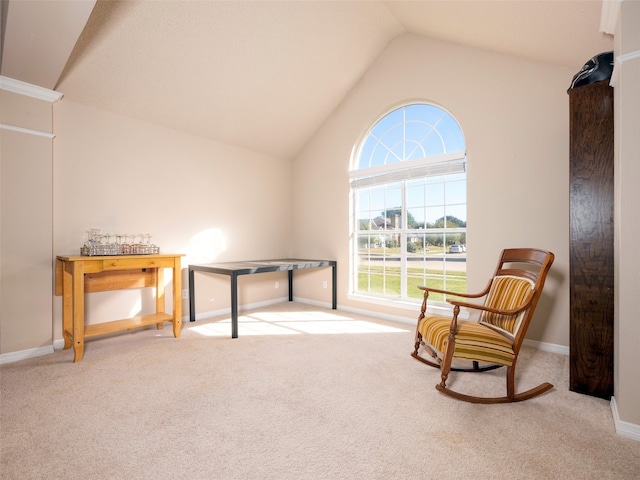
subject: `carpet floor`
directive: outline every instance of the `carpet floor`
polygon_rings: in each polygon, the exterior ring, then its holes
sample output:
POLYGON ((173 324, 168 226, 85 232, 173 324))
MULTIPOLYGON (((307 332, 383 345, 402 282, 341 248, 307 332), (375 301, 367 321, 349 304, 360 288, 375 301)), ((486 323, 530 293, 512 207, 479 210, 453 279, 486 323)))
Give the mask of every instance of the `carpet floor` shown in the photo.
MULTIPOLYGON (((72 349, 0 366, 0 446, 2 479, 399 479, 640 479, 640 442, 616 435, 609 402, 568 391, 568 357, 524 348, 516 374, 518 391, 549 380, 556 388, 527 402, 505 405, 475 405, 454 400, 435 391, 440 372, 410 358, 415 327, 293 302, 241 312, 239 338, 231 340, 229 317, 184 323, 181 338, 173 338, 171 327, 160 330, 149 328, 87 341, 83 360, 74 365, 72 349)), ((504 369, 484 373, 451 373, 450 386, 465 393, 504 395, 504 369)))

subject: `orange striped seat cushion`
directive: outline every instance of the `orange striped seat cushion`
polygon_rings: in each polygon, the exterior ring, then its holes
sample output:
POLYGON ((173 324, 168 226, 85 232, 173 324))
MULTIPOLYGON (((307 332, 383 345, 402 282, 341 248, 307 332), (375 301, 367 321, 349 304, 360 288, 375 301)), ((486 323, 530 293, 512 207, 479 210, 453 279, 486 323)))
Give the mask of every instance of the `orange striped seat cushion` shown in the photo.
MULTIPOLYGON (((513 362, 515 356, 510 340, 490 328, 473 321, 458 320, 458 329, 453 357, 510 366, 513 362)), ((449 334, 451 318, 440 316, 427 316, 418 323, 418 330, 422 336, 423 340, 439 352, 443 352, 446 340, 449 334)))

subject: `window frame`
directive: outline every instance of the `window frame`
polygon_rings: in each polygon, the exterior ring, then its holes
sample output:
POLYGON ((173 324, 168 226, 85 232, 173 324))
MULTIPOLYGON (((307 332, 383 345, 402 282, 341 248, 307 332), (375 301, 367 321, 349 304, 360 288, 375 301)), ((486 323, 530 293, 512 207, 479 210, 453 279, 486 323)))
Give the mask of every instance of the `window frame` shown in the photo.
MULTIPOLYGON (((419 100, 405 102, 387 111, 377 119, 365 132, 354 147, 349 173, 350 183, 350 247, 349 251, 350 269, 350 281, 348 298, 387 306, 391 303, 396 307, 412 309, 423 299, 409 297, 407 267, 408 260, 407 243, 409 235, 417 236, 425 234, 426 230, 411 228, 407 225, 407 186, 410 180, 442 177, 444 186, 449 175, 464 174, 465 190, 464 198, 465 226, 453 229, 446 226, 440 229, 429 229, 428 234, 443 234, 443 281, 446 281, 446 235, 451 233, 464 234, 466 242, 467 183, 466 164, 466 144, 464 134, 456 118, 447 110, 439 105, 426 101, 419 100), (359 290, 359 237, 367 231, 362 229, 358 217, 358 195, 366 188, 387 186, 398 183, 401 191, 401 227, 392 231, 400 234, 400 295, 382 294, 359 290), (373 131, 384 119, 398 110, 414 106, 426 106, 438 109, 456 123, 464 150, 447 152, 445 142, 443 146, 445 151, 437 154, 409 160, 400 159, 390 164, 371 166, 364 168, 358 168, 363 148, 373 131)), ((451 309, 443 297, 441 302, 430 302, 432 310, 451 309)), ((385 213, 392 209, 393 205, 385 205, 385 213)), ((441 205, 446 212, 447 202, 441 205)), ((425 217, 423 228, 428 223, 425 217)), ((407 138, 402 139, 407 144, 407 138)), ((404 115, 403 122, 407 123, 404 115)))

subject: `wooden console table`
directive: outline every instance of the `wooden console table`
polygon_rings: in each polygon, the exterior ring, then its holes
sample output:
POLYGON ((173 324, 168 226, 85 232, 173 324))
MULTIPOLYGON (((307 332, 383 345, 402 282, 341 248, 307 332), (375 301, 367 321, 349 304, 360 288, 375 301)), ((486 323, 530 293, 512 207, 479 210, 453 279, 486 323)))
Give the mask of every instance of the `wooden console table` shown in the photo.
POLYGON ((74 348, 74 363, 83 359, 85 338, 156 324, 158 329, 163 328, 163 322, 172 322, 175 338, 180 337, 181 325, 181 254, 152 254, 146 255, 92 256, 57 256, 56 261, 55 295, 64 297, 62 309, 64 349, 74 348), (156 287, 156 313, 85 326, 84 309, 84 293, 144 287, 156 287), (173 268, 173 311, 171 316, 164 312, 164 268, 173 268))

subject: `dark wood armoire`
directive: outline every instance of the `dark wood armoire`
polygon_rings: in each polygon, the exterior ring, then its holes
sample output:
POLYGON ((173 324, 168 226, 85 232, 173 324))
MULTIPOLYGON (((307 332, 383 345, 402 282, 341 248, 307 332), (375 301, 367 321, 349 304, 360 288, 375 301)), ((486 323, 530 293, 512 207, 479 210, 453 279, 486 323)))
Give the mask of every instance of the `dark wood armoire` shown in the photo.
POLYGON ((570 390, 610 400, 613 394, 614 326, 614 137, 613 92, 608 80, 569 89, 570 103, 570 390))

